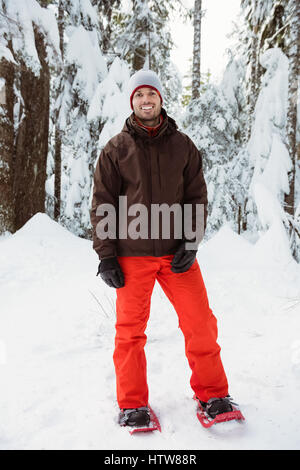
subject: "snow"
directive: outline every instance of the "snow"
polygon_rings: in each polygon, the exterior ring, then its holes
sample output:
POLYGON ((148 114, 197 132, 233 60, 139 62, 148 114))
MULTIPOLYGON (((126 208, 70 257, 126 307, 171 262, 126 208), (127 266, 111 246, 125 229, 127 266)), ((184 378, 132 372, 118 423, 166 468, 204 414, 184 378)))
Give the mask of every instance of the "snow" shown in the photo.
MULTIPOLYGON (((275 224, 278 229, 278 238, 282 237, 282 242, 287 252, 287 242, 283 226, 280 226, 280 220, 288 226, 290 222, 283 207, 285 194, 289 194, 289 173, 292 169, 292 162, 288 150, 286 136, 288 95, 288 84, 289 62, 287 56, 278 48, 270 48, 260 56, 260 63, 266 70, 262 78, 262 86, 255 107, 251 136, 247 145, 250 163, 253 167, 253 173, 248 194, 254 199, 261 228, 268 229, 275 224)), ((297 189, 295 195, 295 204, 297 204, 297 189)))
POLYGON ((286 146, 282 142, 277 133, 273 135, 271 150, 269 158, 266 164, 265 169, 263 174, 263 178, 265 186, 269 188, 273 194, 277 196, 281 196, 283 192, 289 194, 289 188, 288 173, 292 168, 292 163, 286 146))
MULTIPOLYGON (((254 122, 250 139, 248 144, 248 148, 252 161, 257 164, 259 159, 265 159, 269 154, 271 150, 273 133, 283 132, 286 124, 287 97, 288 93, 288 58, 284 55, 280 49, 269 49, 261 56, 260 61, 262 66, 267 69, 262 79, 262 86, 255 107, 254 122)), ((264 164, 260 163, 261 167, 264 164)))
POLYGON ((116 403, 114 370, 112 359, 114 340, 114 312, 115 290, 108 287, 95 275, 98 262, 90 241, 76 237, 44 214, 38 213, 17 233, 0 238, 0 289, 1 305, 0 328, 0 449, 246 449, 299 449, 300 335, 300 268, 287 253, 277 227, 271 228, 254 244, 233 232, 228 225, 224 225, 215 236, 202 245, 198 252, 198 259, 206 285, 211 306, 218 320, 222 357, 230 385, 230 393, 239 403, 246 418, 245 423, 227 422, 205 431, 197 420, 189 382, 190 372, 184 353, 184 343, 173 308, 157 283, 154 289, 147 332, 148 340, 146 348, 151 405, 159 416, 163 432, 149 435, 130 436, 127 429, 119 428, 117 422, 118 408, 116 403), (272 246, 281 246, 280 257, 272 256, 272 246))
MULTIPOLYGON (((101 116, 101 120, 104 124, 99 136, 98 143, 98 150, 99 154, 108 141, 108 140, 121 131, 124 125, 125 120, 132 112, 129 104, 128 85, 130 74, 128 65, 123 61, 116 57, 110 67, 107 76, 98 85, 90 105, 87 117, 89 122, 101 116)), ((97 161, 94 162, 96 166, 97 161)))
POLYGON ((79 24, 82 20, 87 29, 91 26, 98 26, 98 21, 97 12, 95 8, 91 4, 90 0, 72 0, 68 5, 69 13, 71 17, 73 22, 79 24))
POLYGON ((94 31, 87 31, 81 24, 77 27, 68 26, 67 33, 69 38, 66 50, 66 55, 65 59, 67 63, 76 65, 76 75, 73 82, 73 90, 80 90, 80 94, 83 99, 89 101, 91 100, 95 91, 96 84, 104 78, 107 72, 107 68, 106 63, 101 53, 98 42, 97 36, 94 31))
MULTIPOLYGON (((16 63, 10 50, 2 43, 0 43, 0 61, 1 61, 3 57, 6 60, 15 64, 17 64, 16 63)), ((0 39, 3 40, 3 38, 0 39)))
MULTIPOLYGON (((0 78, 0 104, 6 104, 6 82, 4 78, 0 78)), ((0 169, 1 167, 2 161, 1 163, 0 161, 0 169)), ((1 57, 0 55, 0 59, 1 61, 1 57)))
POLYGON ((37 25, 44 33, 47 41, 47 55, 48 61, 52 64, 56 61, 60 60, 59 35, 54 12, 45 8, 42 8, 36 0, 24 0, 21 2, 18 0, 8 0, 6 5, 8 17, 13 20, 10 27, 17 31, 12 31, 12 41, 14 51, 21 53, 27 66, 32 70, 34 74, 38 76, 40 71, 41 66, 36 48, 33 25, 37 25), (21 24, 21 33, 16 29, 15 22, 21 24))

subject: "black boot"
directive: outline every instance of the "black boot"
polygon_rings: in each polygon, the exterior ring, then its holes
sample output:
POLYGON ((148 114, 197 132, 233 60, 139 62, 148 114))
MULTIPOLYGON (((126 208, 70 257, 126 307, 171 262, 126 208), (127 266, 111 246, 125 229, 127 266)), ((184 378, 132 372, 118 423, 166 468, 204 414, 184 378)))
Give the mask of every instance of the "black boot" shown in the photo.
POLYGON ((207 401, 209 402, 203 402, 199 400, 200 403, 203 409, 210 417, 214 419, 216 415, 233 411, 233 408, 230 401, 230 396, 226 396, 228 397, 220 398, 212 398, 207 401))
POLYGON ((119 418, 119 423, 121 426, 144 427, 145 427, 149 426, 150 422, 150 411, 148 407, 139 407, 141 408, 129 409, 123 409, 120 411, 119 418))

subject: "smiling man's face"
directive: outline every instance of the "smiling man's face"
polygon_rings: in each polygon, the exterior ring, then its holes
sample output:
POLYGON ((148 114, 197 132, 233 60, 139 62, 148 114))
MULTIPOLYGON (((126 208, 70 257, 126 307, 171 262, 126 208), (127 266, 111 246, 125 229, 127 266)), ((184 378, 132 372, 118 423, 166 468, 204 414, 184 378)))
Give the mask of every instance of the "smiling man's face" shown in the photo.
POLYGON ((134 112, 137 117, 145 126, 149 127, 153 127, 159 124, 159 119, 161 112, 161 100, 159 95, 153 88, 144 87, 139 89, 133 94, 132 104, 134 112))

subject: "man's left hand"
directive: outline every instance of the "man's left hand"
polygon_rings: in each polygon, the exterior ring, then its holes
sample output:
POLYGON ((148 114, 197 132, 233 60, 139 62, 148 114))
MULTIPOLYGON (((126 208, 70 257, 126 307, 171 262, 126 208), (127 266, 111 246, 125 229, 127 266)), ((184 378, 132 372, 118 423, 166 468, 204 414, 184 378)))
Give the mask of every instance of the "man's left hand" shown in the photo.
POLYGON ((186 241, 184 241, 179 247, 176 252, 172 260, 171 265, 171 271, 175 273, 182 273, 187 271, 193 264, 196 258, 197 250, 186 250, 185 247, 186 241))

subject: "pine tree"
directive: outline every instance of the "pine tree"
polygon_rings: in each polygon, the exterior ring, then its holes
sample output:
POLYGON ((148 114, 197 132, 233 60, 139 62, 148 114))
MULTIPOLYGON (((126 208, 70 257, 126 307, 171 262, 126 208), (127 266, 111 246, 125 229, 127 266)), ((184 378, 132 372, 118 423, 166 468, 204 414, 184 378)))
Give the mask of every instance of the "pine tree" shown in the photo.
POLYGON ((171 12, 179 2, 168 0, 165 3, 158 0, 131 0, 132 12, 124 14, 121 28, 114 45, 114 49, 121 59, 126 61, 130 65, 131 73, 143 68, 154 70, 159 76, 162 82, 164 93, 164 105, 170 114, 177 109, 178 99, 182 91, 180 74, 176 67, 172 62, 170 58, 170 53, 173 43, 168 24, 171 12))
POLYGON ((241 85, 243 81, 244 68, 231 57, 224 74, 223 80, 219 86, 208 82, 205 91, 202 91, 199 98, 190 102, 182 122, 185 131, 191 138, 202 154, 204 171, 208 189, 209 217, 206 232, 206 237, 210 236, 226 221, 231 223, 234 229, 240 232, 243 224, 241 209, 245 204, 246 192, 248 177, 246 158, 245 152, 240 151, 243 127, 245 118, 241 111, 244 105, 241 85))
POLYGON ((125 59, 131 66, 133 71, 137 71, 145 67, 153 70, 159 73, 159 68, 163 61, 169 55, 172 44, 171 36, 167 26, 167 21, 169 17, 168 6, 172 5, 169 1, 164 4, 155 0, 132 0, 132 13, 126 15, 124 20, 123 31, 119 36, 116 45, 116 50, 119 51, 121 58, 125 59))
POLYGON ((260 78, 261 72, 259 63, 260 47, 260 39, 262 27, 271 10, 273 4, 273 0, 241 0, 241 12, 245 19, 246 29, 243 33, 243 38, 241 42, 243 43, 246 50, 244 53, 246 64, 249 68, 247 74, 249 77, 247 89, 248 124, 247 129, 247 136, 250 137, 252 121, 252 117, 254 110, 260 87, 260 78))
POLYGON ((48 151, 49 113, 50 76, 48 64, 46 60, 46 45, 42 34, 35 27, 34 32, 35 45, 41 66, 38 77, 35 75, 31 69, 26 68, 25 62, 21 59, 20 61, 23 68, 20 78, 20 90, 23 101, 23 110, 24 116, 19 126, 16 142, 15 167, 14 179, 15 191, 16 217, 16 229, 20 228, 28 220, 36 213, 45 211, 45 195, 46 167, 48 151))
MULTIPOLYGON (((62 76, 58 76, 54 86, 54 92, 56 99, 52 109, 52 117, 55 128, 60 134, 61 158, 61 166, 57 160, 56 172, 61 169, 61 204, 59 221, 73 232, 81 236, 89 236, 90 230, 89 203, 93 173, 93 166, 97 156, 97 141, 103 124, 99 114, 98 119, 91 122, 87 121, 86 117, 98 83, 102 81, 107 73, 107 66, 100 48, 101 42, 99 20, 96 8, 92 6, 90 0, 61 0, 60 6, 64 11, 64 40, 63 51, 64 67, 62 76)), ((47 178, 52 178, 50 173, 47 178)))
POLYGON ((192 99, 196 99, 199 98, 200 93, 201 69, 200 65, 201 63, 201 32, 202 10, 202 0, 195 0, 194 5, 194 24, 193 22, 194 29, 193 52, 193 66, 192 89, 192 99))
POLYGON ((108 58, 108 62, 111 63, 110 57, 111 53, 114 57, 115 53, 112 49, 112 44, 115 31, 118 22, 117 17, 119 17, 120 8, 121 4, 121 0, 92 0, 91 2, 94 7, 97 8, 99 20, 99 25, 101 37, 101 48, 104 55, 108 58))
POLYGON ((49 110, 49 86, 50 80, 49 65, 59 63, 58 38, 54 14, 41 7, 36 0, 25 0, 21 3, 15 0, 3 0, 1 4, 1 15, 4 20, 1 25, 5 46, 9 51, 15 62, 13 79, 7 89, 9 96, 9 106, 14 105, 14 113, 7 110, 10 121, 10 135, 13 128, 13 136, 14 148, 9 148, 10 158, 6 158, 6 163, 12 167, 8 170, 11 177, 7 180, 12 187, 13 200, 10 206, 10 213, 13 204, 14 218, 13 228, 18 229, 37 212, 45 210, 45 193, 46 165, 48 149, 49 110), (11 121, 13 115, 13 126, 11 121))
MULTIPOLYGON (((287 4, 288 0, 280 0, 275 3, 270 10, 266 10, 264 22, 262 24, 260 30, 261 31, 259 41, 259 54, 263 54, 263 52, 269 48, 279 47, 287 55, 287 48, 289 29, 289 24, 287 20, 287 4)), ((258 60, 256 77, 257 87, 260 88, 261 77, 264 71, 258 60)))
POLYGON ((282 232, 283 224, 288 228, 288 218, 283 208, 284 202, 284 194, 289 193, 289 186, 288 173, 291 169, 291 160, 286 145, 286 125, 288 94, 288 59, 279 48, 272 48, 263 53, 261 57, 261 64, 266 71, 262 78, 262 85, 255 108, 251 137, 247 146, 253 168, 253 173, 250 186, 250 193, 255 203, 259 219, 259 228, 265 230, 276 225, 282 232))
POLYGON ((131 113, 127 92, 127 86, 130 76, 129 68, 127 63, 116 57, 110 67, 107 75, 103 81, 98 85, 88 111, 87 118, 89 122, 93 122, 99 119, 100 115, 103 126, 99 135, 97 153, 99 154, 110 138, 111 138, 122 130, 125 120, 131 113))
MULTIPOLYGON (((8 48, 4 44, 0 44, 0 192, 1 196, 0 207, 0 234, 7 232, 14 232, 15 228, 15 209, 13 193, 13 167, 14 145, 14 92, 13 88, 14 84, 15 66, 17 65, 10 51, 11 43, 8 48)), ((6 21, 5 16, 0 17, 0 22, 6 21)))
POLYGON ((289 154, 291 161, 291 168, 288 174, 289 186, 289 192, 285 196, 285 209, 289 216, 290 224, 289 231, 292 254, 300 262, 300 220, 297 220, 298 214, 296 211, 296 192, 295 188, 296 176, 296 169, 300 162, 299 156, 297 161, 297 122, 298 118, 297 114, 298 96, 298 85, 300 66, 300 31, 299 27, 300 21, 300 3, 296 0, 291 0, 289 5, 291 17, 290 33, 289 54, 289 74, 288 97, 287 122, 286 130, 287 138, 287 143, 289 154))
MULTIPOLYGON (((55 127, 55 140, 54 163, 54 204, 53 215, 55 220, 59 220, 61 213, 61 187, 62 153, 62 147, 63 131, 64 130, 60 129, 58 116, 59 114, 59 106, 54 109, 55 127)), ((63 62, 64 60, 64 31, 65 27, 64 20, 64 0, 59 0, 58 5, 58 13, 57 20, 59 35, 59 39, 60 51, 63 62)), ((62 92, 64 76, 64 70, 62 69, 57 79, 57 86, 56 95, 58 99, 62 92)))
POLYGON ((281 2, 277 2, 273 7, 269 16, 265 20, 264 24, 262 25, 261 32, 259 48, 261 53, 262 53, 269 48, 279 47, 285 54, 287 51, 286 30, 288 26, 286 15, 287 5, 287 0, 281 0, 281 2))
MULTIPOLYGON (((249 61, 249 54, 245 49, 245 41, 243 55, 247 58, 245 62, 252 65, 252 71, 250 75, 251 93, 246 89, 248 95, 249 111, 248 135, 250 139, 247 149, 252 148, 253 155, 253 143, 257 137, 258 127, 265 128, 264 135, 260 137, 261 145, 271 141, 270 127, 266 122, 266 115, 260 121, 257 112, 259 96, 267 93, 265 88, 270 89, 269 81, 272 82, 272 69, 266 58, 270 56, 273 67, 277 67, 280 61, 280 67, 286 69, 289 62, 289 73, 283 89, 279 90, 281 102, 275 91, 270 98, 270 103, 274 102, 278 103, 278 108, 285 118, 281 118, 280 125, 276 124, 274 131, 280 138, 278 145, 282 150, 282 156, 283 162, 289 160, 289 166, 282 164, 281 177, 287 184, 277 193, 272 193, 276 198, 274 204, 279 204, 280 208, 281 217, 289 233, 291 246, 294 257, 297 258, 297 246, 300 234, 297 207, 299 197, 297 193, 295 183, 297 176, 297 97, 298 78, 299 74, 299 3, 292 0, 281 0, 274 2, 255 0, 242 0, 242 11, 252 32, 256 24, 256 35, 252 37, 252 55, 249 61), (274 49, 279 51, 276 59, 272 52, 274 49), (280 51, 286 54, 280 59, 280 51), (286 153, 286 147, 289 151, 289 159, 286 153), (270 54, 265 55, 270 50, 270 54), (282 100, 286 96, 286 101, 282 100), (285 213, 281 213, 284 208, 285 213)), ((266 211, 258 195, 258 206, 251 197, 248 202, 248 213, 252 214, 253 228, 261 223, 261 217, 258 219, 253 217, 258 207, 260 215, 266 211)), ((269 145, 260 151, 267 160, 274 161, 274 148, 269 145)), ((251 187, 254 188, 253 182, 259 173, 255 164, 251 187)), ((261 174, 266 164, 261 159, 261 174)), ((273 106, 268 105, 267 109, 272 113, 273 106)), ((270 115, 271 122, 279 118, 270 115)))

